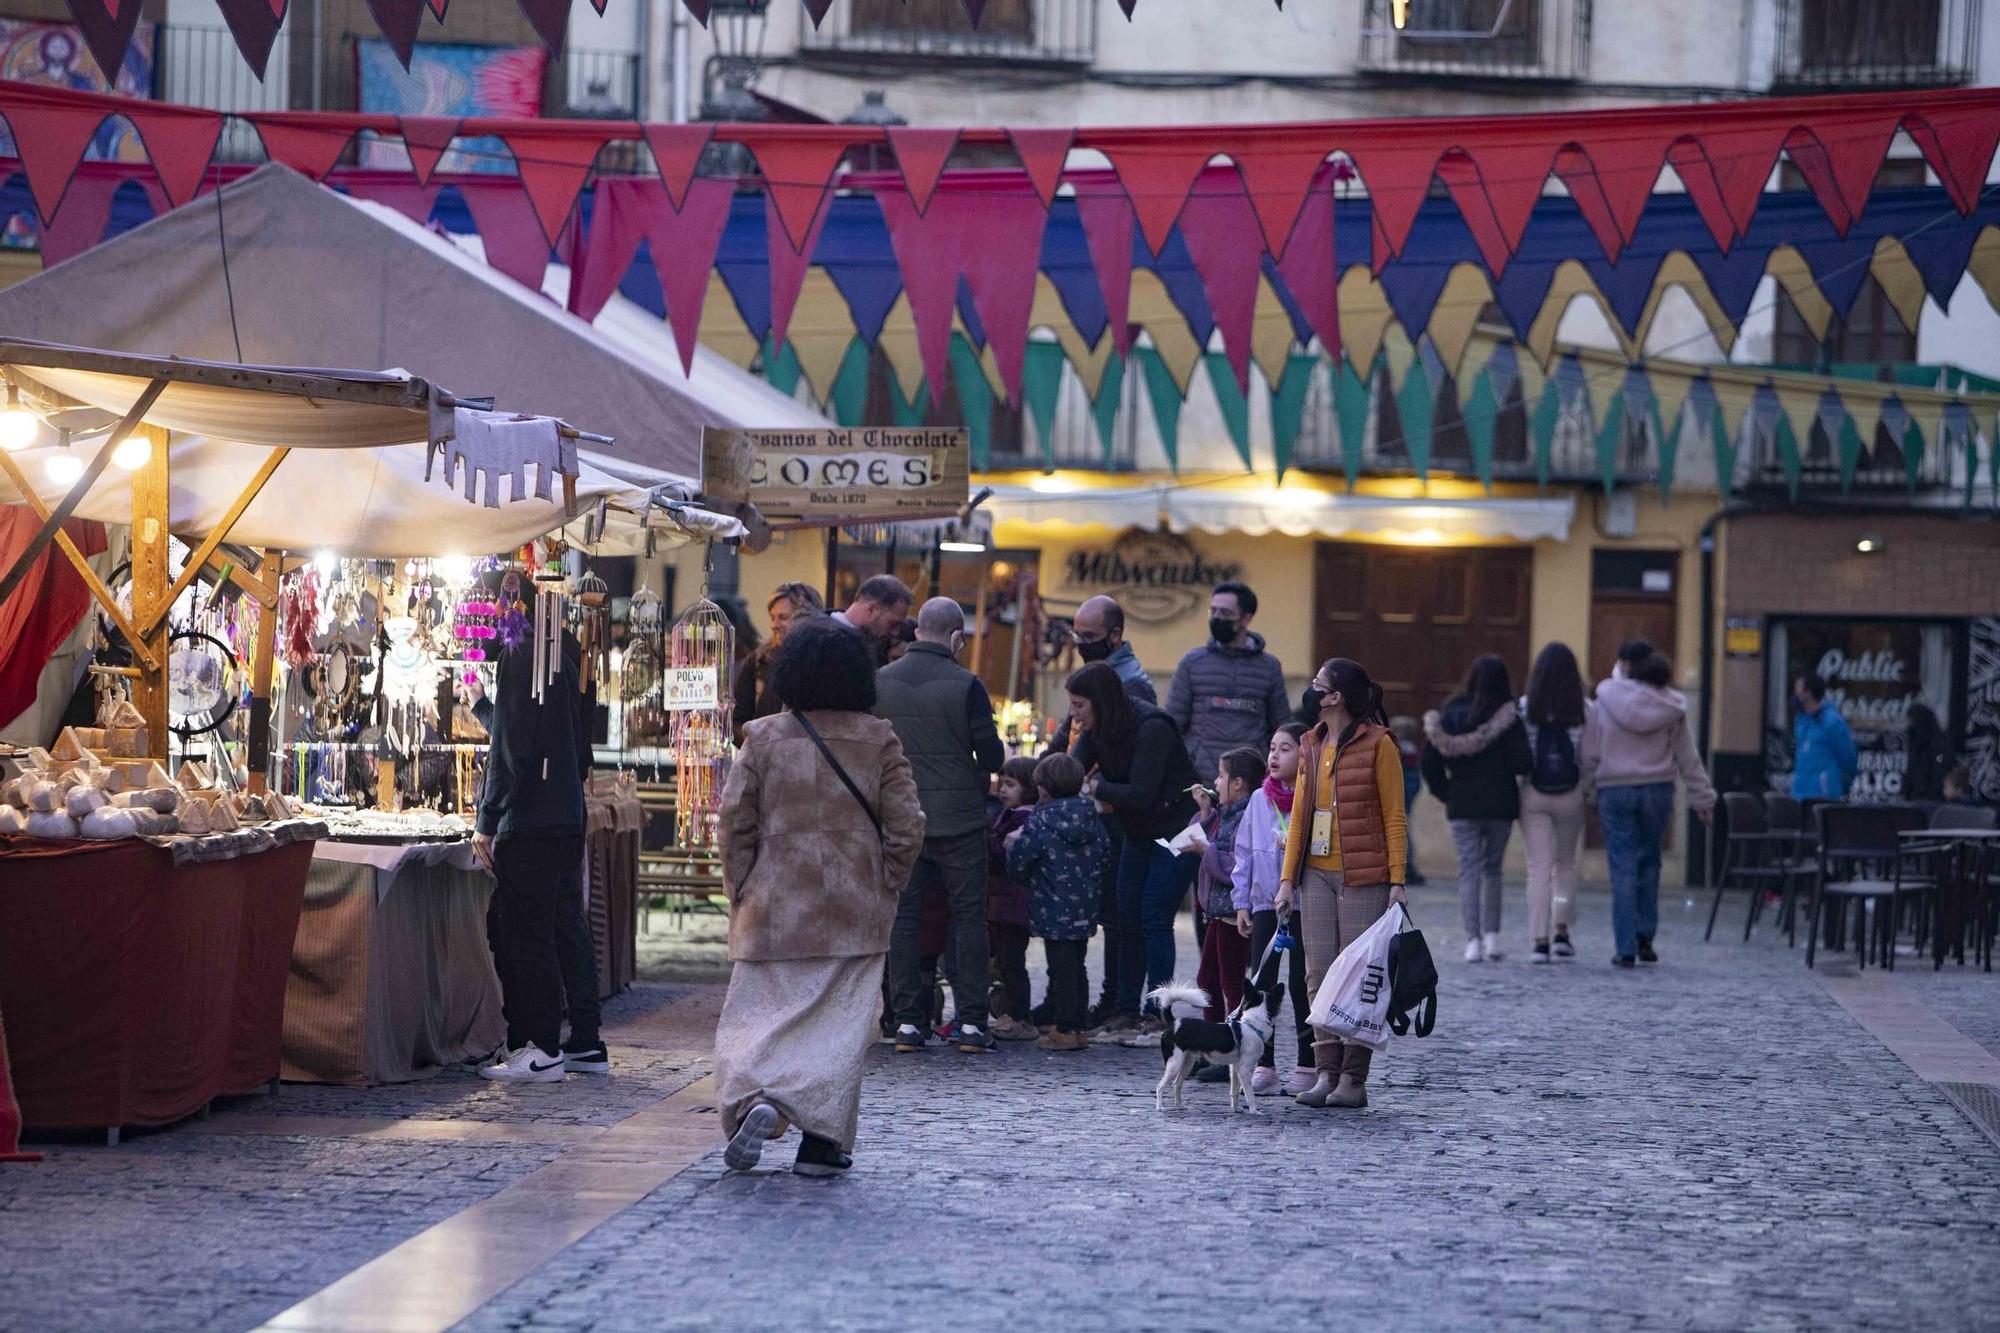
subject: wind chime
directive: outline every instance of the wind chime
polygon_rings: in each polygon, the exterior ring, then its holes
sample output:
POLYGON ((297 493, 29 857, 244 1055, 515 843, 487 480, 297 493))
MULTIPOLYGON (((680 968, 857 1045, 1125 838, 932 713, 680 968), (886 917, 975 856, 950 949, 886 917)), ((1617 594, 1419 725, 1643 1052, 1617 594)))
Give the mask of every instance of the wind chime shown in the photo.
POLYGON ((732 698, 724 683, 733 658, 733 628, 722 609, 704 596, 687 609, 668 632, 669 664, 677 678, 693 680, 702 686, 679 698, 679 689, 668 692, 669 733, 679 787, 676 816, 676 841, 681 847, 698 848, 714 846, 723 787, 732 753, 732 698))
POLYGON ((624 651, 619 695, 623 712, 622 736, 633 742, 657 740, 667 725, 661 697, 663 651, 660 639, 664 628, 662 608, 658 595, 643 584, 630 600, 627 619, 628 639, 624 651))
POLYGON ((600 679, 608 680, 610 675, 611 629, 610 588, 595 572, 586 571, 576 582, 574 599, 577 605, 577 632, 582 651, 582 690, 587 691, 600 679))
POLYGON ((562 633, 564 625, 564 578, 559 569, 552 567, 537 571, 534 576, 535 598, 532 649, 531 694, 538 706, 543 702, 546 691, 560 675, 562 663, 562 633))

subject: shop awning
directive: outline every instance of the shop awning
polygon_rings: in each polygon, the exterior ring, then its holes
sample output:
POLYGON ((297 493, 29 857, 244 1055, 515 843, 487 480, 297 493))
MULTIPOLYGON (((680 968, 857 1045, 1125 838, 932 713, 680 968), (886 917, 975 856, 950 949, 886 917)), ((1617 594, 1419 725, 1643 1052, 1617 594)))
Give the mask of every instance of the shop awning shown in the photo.
POLYGON ((1171 531, 1260 536, 1374 537, 1418 544, 1448 544, 1461 541, 1566 539, 1576 512, 1573 494, 1529 497, 1415 498, 1341 494, 1304 487, 1273 487, 1196 481, 1057 492, 1030 485, 996 485, 987 507, 1000 522, 1053 523, 1081 527, 1165 527, 1171 531))

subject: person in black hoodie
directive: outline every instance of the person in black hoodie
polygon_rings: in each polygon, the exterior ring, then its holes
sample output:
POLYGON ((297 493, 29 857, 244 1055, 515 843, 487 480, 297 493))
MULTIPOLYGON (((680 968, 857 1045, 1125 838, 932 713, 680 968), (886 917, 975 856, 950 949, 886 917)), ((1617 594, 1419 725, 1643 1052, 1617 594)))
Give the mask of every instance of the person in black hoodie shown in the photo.
POLYGON ((1441 710, 1428 712, 1423 720, 1427 743, 1420 763, 1424 779, 1436 797, 1444 802, 1458 856, 1462 918, 1468 942, 1464 956, 1468 963, 1501 958, 1502 861, 1511 829, 1520 812, 1519 779, 1532 769, 1532 757, 1507 668, 1501 658, 1489 654, 1475 660, 1461 689, 1441 710))
POLYGON ((1067 680, 1074 756, 1090 776, 1084 791, 1117 818, 1126 837, 1120 854, 1117 899, 1120 953, 1114 1013, 1102 1030, 1128 1034, 1140 1028, 1140 999, 1146 991, 1174 980, 1176 912, 1200 864, 1197 855, 1177 856, 1157 843, 1183 831, 1197 808, 1190 791, 1199 781, 1178 728, 1165 710, 1132 700, 1116 670, 1102 661, 1082 667, 1067 680))
POLYGON ((559 1082, 567 1072, 609 1073, 609 1058, 600 1037, 597 976, 591 940, 583 921, 582 878, 585 828, 584 781, 592 762, 589 722, 595 707, 595 690, 581 690, 582 649, 577 637, 564 631, 558 672, 535 699, 532 645, 525 642, 503 651, 497 663, 493 699, 473 690, 475 714, 490 733, 490 743, 472 850, 497 879, 488 914, 489 940, 501 984, 508 1035, 502 1058, 480 1071, 485 1078, 509 1082, 559 1082), (565 997, 572 1026, 568 1045, 560 1039, 565 997))
POLYGON ((1946 799, 1943 788, 1945 776, 1953 766, 1953 757, 1949 739, 1935 711, 1925 704, 1917 702, 1907 712, 1907 769, 1902 797, 1905 801, 1941 803, 1946 799))

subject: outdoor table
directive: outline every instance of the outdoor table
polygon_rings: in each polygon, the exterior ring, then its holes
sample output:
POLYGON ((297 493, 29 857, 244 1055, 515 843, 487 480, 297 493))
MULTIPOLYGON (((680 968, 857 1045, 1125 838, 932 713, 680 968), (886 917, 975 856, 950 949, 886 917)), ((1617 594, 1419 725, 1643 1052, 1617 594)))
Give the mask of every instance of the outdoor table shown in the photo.
POLYGON ((322 841, 315 850, 292 954, 284 1017, 283 1076, 288 1081, 337 1084, 393 1083, 415 1080, 496 1049, 506 1037, 500 991, 487 940, 486 913, 494 881, 474 859, 469 842, 390 844, 322 841))
POLYGON ((0 837, 0 1012, 6 1015, 14 1092, 28 1128, 106 1128, 169 1123, 193 1114, 217 1096, 254 1091, 278 1078, 286 975, 312 851, 311 841, 245 843, 243 855, 177 861, 177 851, 138 840, 83 842, 0 837))
POLYGON ((1899 838, 1909 843, 1950 845, 1950 866, 1939 878, 1938 919, 1932 932, 1933 969, 1940 969, 1950 948, 1946 941, 1954 941, 1958 963, 1964 963, 1963 938, 1968 919, 1980 930, 1975 946, 1976 957, 1988 972, 1992 971, 1988 929, 1983 908, 1989 890, 1978 875, 1985 857, 1974 855, 2000 843, 2000 829, 1931 829, 1899 830, 1899 838))

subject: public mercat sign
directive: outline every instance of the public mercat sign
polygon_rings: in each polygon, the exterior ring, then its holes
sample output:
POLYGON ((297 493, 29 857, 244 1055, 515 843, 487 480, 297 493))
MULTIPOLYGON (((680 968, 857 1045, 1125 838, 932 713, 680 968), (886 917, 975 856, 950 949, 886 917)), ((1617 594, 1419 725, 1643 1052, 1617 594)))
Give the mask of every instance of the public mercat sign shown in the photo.
POLYGON ((703 495, 710 503, 751 503, 769 519, 835 522, 949 515, 965 507, 969 492, 969 437, 965 429, 861 427, 790 430, 703 429, 703 495))

